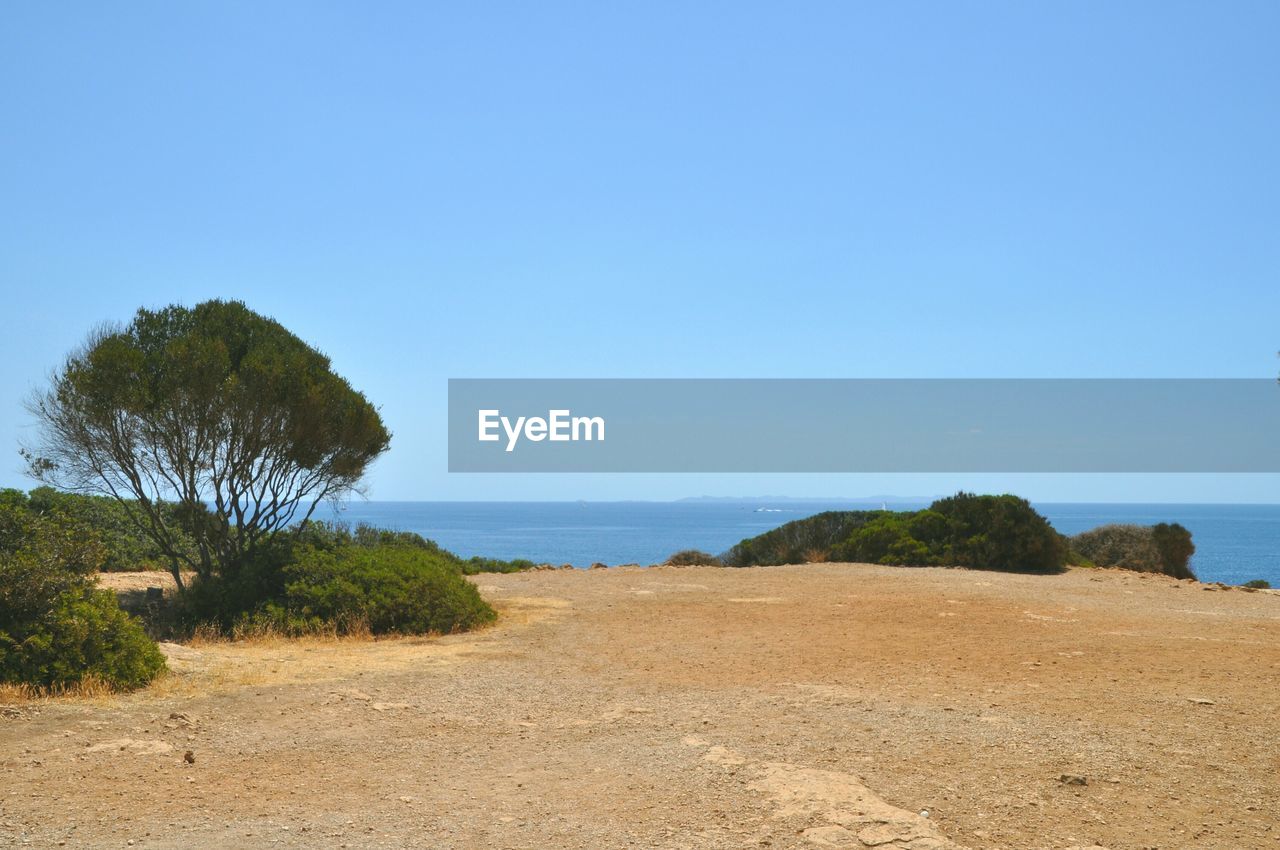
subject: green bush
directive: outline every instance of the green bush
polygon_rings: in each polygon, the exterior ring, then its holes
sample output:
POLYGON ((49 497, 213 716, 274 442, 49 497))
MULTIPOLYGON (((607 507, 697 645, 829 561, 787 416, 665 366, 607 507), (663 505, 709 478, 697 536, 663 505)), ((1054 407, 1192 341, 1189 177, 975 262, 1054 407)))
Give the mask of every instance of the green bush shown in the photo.
POLYGON ((842 561, 915 566, 935 565, 943 563, 947 528, 946 518, 931 510, 912 513, 885 513, 851 534, 847 540, 833 548, 830 558, 842 561))
MULTIPOLYGON (((284 597, 286 581, 285 569, 293 561, 296 541, 278 537, 256 550, 239 564, 238 568, 225 574, 201 577, 191 581, 164 614, 165 622, 156 624, 158 629, 183 637, 202 627, 211 627, 224 634, 232 635, 249 620, 262 617, 268 608, 272 609, 272 618, 277 618, 281 611, 279 604, 284 597)), ((273 625, 280 630, 302 632, 302 628, 292 629, 281 619, 273 625)))
POLYGON ((1062 568, 1066 554, 1061 538, 1026 501, 1013 496, 983 496, 962 493, 937 501, 927 510, 909 513, 885 513, 853 532, 847 540, 832 549, 832 559, 905 566, 943 565, 1014 571, 1049 572, 1062 568))
POLYGON ((1011 495, 977 495, 961 492, 955 496, 934 502, 929 508, 946 519, 946 539, 942 557, 944 562, 952 565, 997 570, 1035 572, 1054 572, 1063 569, 1066 551, 1062 538, 1042 516, 1024 499, 1011 495))
POLYGON ((1271 585, 1270 582, 1264 579, 1256 579, 1244 583, 1242 587, 1257 589, 1271 589, 1271 585))
MULTIPOLYGON (((169 561, 153 540, 131 519, 128 506, 112 498, 63 492, 47 487, 38 487, 27 494, 15 489, 0 490, 0 503, 42 516, 59 516, 94 529, 105 550, 100 569, 107 572, 161 569, 170 569, 169 561)), ((180 525, 177 506, 165 504, 162 511, 170 520, 178 546, 184 551, 195 554, 195 541, 180 525)))
POLYGON ((686 549, 673 554, 665 561, 665 565, 674 566, 720 565, 720 559, 713 555, 696 549, 686 549))
POLYGON ((885 513, 881 511, 829 511, 788 523, 763 534, 742 541, 723 554, 720 559, 725 566, 736 567, 800 564, 826 559, 833 547, 847 539, 852 532, 885 513))
POLYGON ((93 678, 118 691, 144 686, 164 669, 164 657, 136 620, 121 611, 112 592, 95 590, 91 577, 105 558, 105 549, 92 530, 61 516, 36 516, 10 503, 0 504, 0 681, 43 688, 65 687, 93 678))
POLYGON ((309 522, 299 538, 300 542, 325 548, 349 545, 364 546, 405 546, 429 552, 454 565, 463 573, 469 575, 481 573, 510 573, 532 569, 536 564, 526 559, 505 560, 476 556, 468 559, 464 559, 442 548, 435 542, 413 532, 389 530, 365 524, 358 525, 352 530, 337 523, 309 522))
POLYGON ((371 632, 411 634, 459 632, 492 622, 497 615, 454 564, 436 554, 421 549, 390 545, 344 547, 337 550, 308 548, 298 553, 297 559, 286 568, 284 608, 290 616, 308 622, 366 625, 371 632))
POLYGON ((1160 573, 1183 579, 1194 579, 1195 575, 1189 566, 1189 558, 1195 552, 1190 533, 1178 524, 1161 524, 1151 527, 1128 524, 1110 524, 1084 532, 1069 539, 1071 548, 1098 566, 1115 567, 1144 572, 1160 573))
POLYGON ((226 635, 263 630, 286 634, 303 634, 316 632, 451 633, 489 623, 497 616, 463 575, 470 564, 416 534, 363 527, 353 530, 317 522, 302 529, 296 539, 279 538, 260 548, 234 572, 194 581, 178 601, 173 617, 176 630, 187 633, 200 626, 211 626, 226 635))
POLYGON ((1014 571, 1050 572, 1062 569, 1067 553, 1063 538, 1024 500, 1011 495, 985 496, 963 493, 934 502, 927 510, 912 512, 865 511, 822 513, 784 526, 738 544, 721 557, 726 566, 767 565, 832 560, 915 566, 942 565, 1014 571))
POLYGON ((1162 563, 1164 573, 1179 579, 1196 579, 1195 573, 1190 569, 1189 562, 1195 550, 1191 534, 1187 529, 1178 524, 1159 523, 1152 527, 1151 532, 1162 563))

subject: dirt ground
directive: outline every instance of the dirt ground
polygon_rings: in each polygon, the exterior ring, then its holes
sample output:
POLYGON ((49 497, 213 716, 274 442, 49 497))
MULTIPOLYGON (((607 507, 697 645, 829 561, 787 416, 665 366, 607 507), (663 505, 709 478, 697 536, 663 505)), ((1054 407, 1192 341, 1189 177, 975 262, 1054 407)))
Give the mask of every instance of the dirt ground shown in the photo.
POLYGON ((757 569, 667 568, 540 572, 475 578, 503 614, 500 624, 478 633, 433 639, 277 642, 166 647, 174 673, 142 693, 121 697, 46 701, 0 706, 0 842, 19 846, 557 848, 1036 848, 1280 848, 1280 594, 1231 590, 1120 571, 1076 570, 1054 577, 828 564, 757 569))

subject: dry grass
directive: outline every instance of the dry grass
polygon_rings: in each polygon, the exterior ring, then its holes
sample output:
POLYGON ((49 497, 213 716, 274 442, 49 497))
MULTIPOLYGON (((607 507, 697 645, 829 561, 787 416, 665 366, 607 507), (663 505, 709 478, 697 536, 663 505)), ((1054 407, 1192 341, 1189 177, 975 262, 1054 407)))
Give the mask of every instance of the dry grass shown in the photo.
POLYGON ((286 642, 295 643, 333 643, 347 641, 368 641, 375 638, 365 618, 352 618, 337 622, 328 622, 302 630, 294 628, 283 629, 273 622, 261 620, 246 620, 236 624, 229 633, 211 624, 203 624, 197 627, 185 644, 192 647, 207 647, 232 643, 250 645, 286 642))
POLYGON ((94 675, 88 675, 78 682, 48 687, 40 687, 27 684, 11 683, 0 683, 0 704, 10 705, 53 700, 98 700, 119 693, 106 681, 94 675))
MULTIPOLYGON (((161 643, 170 668, 146 687, 130 694, 143 699, 188 698, 206 694, 233 692, 241 688, 292 683, 330 681, 348 676, 354 671, 401 671, 418 667, 457 663, 471 654, 486 651, 480 646, 495 628, 518 628, 564 615, 570 604, 555 598, 511 596, 495 603, 501 615, 499 622, 455 636, 427 635, 372 635, 363 620, 316 629, 300 634, 256 624, 225 633, 209 624, 197 629, 190 639, 178 644, 161 643)), ((0 705, 56 700, 106 701, 120 695, 100 681, 87 680, 75 686, 46 690, 17 685, 0 685, 0 705)))

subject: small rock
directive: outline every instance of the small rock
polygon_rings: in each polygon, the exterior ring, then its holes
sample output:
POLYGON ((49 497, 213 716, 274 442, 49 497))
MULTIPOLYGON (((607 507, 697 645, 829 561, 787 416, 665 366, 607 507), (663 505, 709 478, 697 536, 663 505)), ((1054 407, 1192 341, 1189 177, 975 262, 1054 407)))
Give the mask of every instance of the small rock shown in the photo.
POLYGON ((194 752, 191 750, 186 750, 184 754, 184 761, 188 764, 195 764, 195 759, 194 752))
POLYGON ((1214 705, 1217 703, 1215 701, 1210 699, 1204 698, 1188 698, 1188 701, 1194 704, 1199 705, 1214 705))
POLYGON ((598 569, 606 569, 609 567, 605 564, 600 562, 595 562, 589 567, 594 570, 598 569))
POLYGON ((1059 778, 1060 782, 1067 785, 1082 786, 1086 786, 1088 783, 1086 777, 1074 774, 1062 774, 1059 778))

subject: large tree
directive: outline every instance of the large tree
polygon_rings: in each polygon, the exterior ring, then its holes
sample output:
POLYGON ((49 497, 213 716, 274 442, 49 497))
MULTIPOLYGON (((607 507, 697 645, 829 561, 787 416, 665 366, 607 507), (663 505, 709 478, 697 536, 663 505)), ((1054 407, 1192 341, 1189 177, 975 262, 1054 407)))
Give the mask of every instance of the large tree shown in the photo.
POLYGON ((309 518, 321 500, 340 498, 356 489, 368 465, 388 447, 390 436, 374 406, 331 369, 329 359, 275 321, 249 310, 243 303, 214 300, 189 308, 141 309, 127 326, 100 328, 55 373, 48 388, 32 397, 29 407, 40 427, 38 442, 24 450, 31 474, 46 483, 77 492, 108 494, 120 500, 135 521, 165 552, 180 587, 184 568, 203 576, 234 574, 256 547, 297 521, 309 518), (180 544, 174 523, 181 520, 196 539, 196 553, 180 544), (164 502, 176 502, 182 511, 163 510, 164 502))

